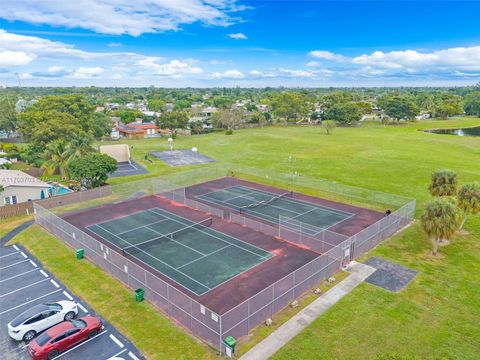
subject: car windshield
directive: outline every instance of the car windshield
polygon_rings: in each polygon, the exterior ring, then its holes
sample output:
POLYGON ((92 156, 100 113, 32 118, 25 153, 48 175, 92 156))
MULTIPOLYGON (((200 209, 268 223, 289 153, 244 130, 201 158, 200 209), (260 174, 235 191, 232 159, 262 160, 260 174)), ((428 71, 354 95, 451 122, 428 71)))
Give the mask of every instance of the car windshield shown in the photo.
POLYGON ((47 303, 45 304, 49 309, 54 310, 62 310, 62 306, 60 304, 56 303, 47 303))
POLYGON ((37 337, 35 341, 36 341, 39 346, 43 346, 45 344, 51 339, 47 332, 45 332, 43 333, 37 337))
POLYGON ((77 328, 85 328, 87 325, 85 321, 79 319, 78 319, 71 320, 71 323, 77 328))

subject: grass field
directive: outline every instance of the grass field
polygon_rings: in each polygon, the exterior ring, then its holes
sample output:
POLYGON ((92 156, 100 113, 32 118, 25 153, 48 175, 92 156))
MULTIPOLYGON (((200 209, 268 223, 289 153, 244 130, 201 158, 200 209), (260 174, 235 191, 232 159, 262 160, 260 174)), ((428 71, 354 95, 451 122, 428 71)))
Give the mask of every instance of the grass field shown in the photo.
MULTIPOLYGON (((441 255, 437 258, 430 256, 430 245, 417 224, 384 243, 368 255, 378 255, 418 270, 419 274, 407 288, 398 294, 393 294, 368 284, 361 285, 318 319, 288 345, 275 355, 275 359, 399 359, 415 358, 428 359, 477 359, 480 352, 480 295, 480 217, 472 217, 466 224, 469 235, 456 237, 451 245, 441 249, 441 255)), ((304 175, 329 179, 343 183, 415 198, 419 201, 419 210, 429 197, 426 189, 432 171, 445 168, 458 172, 460 182, 480 180, 480 138, 466 138, 423 133, 421 129, 480 125, 479 118, 463 118, 445 121, 425 121, 413 124, 383 127, 380 123, 366 122, 359 128, 338 128, 328 137, 320 127, 273 127, 237 131, 229 137, 223 133, 177 138, 175 148, 188 148, 195 146, 202 152, 222 162, 261 168, 268 168, 283 172, 295 170, 304 175), (290 155, 297 159, 293 164, 286 161, 290 155)), ((118 291, 109 277, 93 266, 82 266, 81 275, 75 276, 79 264, 51 251, 59 242, 47 235, 37 236, 37 233, 25 232, 15 239, 24 244, 75 292, 85 298, 101 313, 110 311, 113 317, 118 317, 114 307, 132 307, 129 290, 123 289, 113 299, 115 305, 94 293, 87 280, 100 275, 107 293, 118 291), (69 281, 70 274, 76 278, 69 281)), ((169 358, 207 358, 216 356, 204 346, 198 344, 173 326, 168 327, 168 321, 142 304, 140 308, 171 331, 160 331, 142 340, 138 319, 115 319, 127 336, 131 334, 136 344, 144 351, 160 351, 169 358)), ((166 139, 129 140, 134 147, 133 154, 135 160, 148 167, 151 176, 177 171, 155 159, 151 164, 142 159, 148 151, 167 150, 166 139)), ((116 178, 111 183, 125 182, 133 178, 116 178)), ((261 330, 251 338, 262 338, 261 330)))

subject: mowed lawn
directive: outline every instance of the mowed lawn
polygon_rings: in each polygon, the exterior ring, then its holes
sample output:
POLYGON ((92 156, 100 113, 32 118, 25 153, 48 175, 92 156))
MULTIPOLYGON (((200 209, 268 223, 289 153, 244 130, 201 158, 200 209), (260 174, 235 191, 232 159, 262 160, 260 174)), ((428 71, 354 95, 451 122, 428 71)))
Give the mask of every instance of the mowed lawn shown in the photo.
MULTIPOLYGON (((367 284, 361 285, 318 319, 306 330, 275 355, 276 359, 396 359, 412 358, 433 359, 479 359, 480 348, 480 217, 472 217, 466 224, 469 235, 455 237, 451 245, 441 249, 441 255, 437 258, 430 256, 430 245, 421 231, 418 223, 379 246, 367 256, 378 255, 417 270, 419 274, 409 286, 397 295, 367 284)), ((480 139, 428 134, 417 129, 480 125, 480 119, 465 118, 445 121, 427 121, 414 124, 383 127, 380 123, 368 122, 357 128, 338 128, 328 137, 320 127, 272 127, 236 131, 230 137, 223 133, 177 138, 175 148, 190 148, 194 145, 203 153, 221 162, 281 171, 291 171, 292 167, 302 175, 324 178, 344 183, 416 198, 419 202, 419 210, 429 198, 427 188, 431 172, 438 169, 448 168, 456 171, 461 182, 480 180, 480 139), (288 163, 289 155, 297 160, 288 163)), ((153 349, 163 349, 162 355, 169 354, 168 358, 207 358, 215 354, 174 327, 168 327, 168 321, 160 315, 154 317, 164 331, 153 331, 144 339, 137 319, 124 319, 117 313, 118 309, 109 310, 107 295, 100 298, 85 298, 99 311, 117 317, 114 322, 143 350, 153 358, 164 358, 153 355, 153 349)), ((60 279, 76 276, 73 282, 79 285, 71 289, 80 295, 84 292, 90 297, 92 291, 86 285, 91 276, 100 277, 107 293, 115 291, 116 287, 101 270, 94 267, 81 275, 75 275, 78 265, 67 261, 65 256, 54 256, 52 251, 57 241, 38 232, 28 231, 16 238, 28 247, 58 275, 55 269, 63 273, 60 279)), ((133 147, 133 158, 148 167, 151 176, 178 171, 156 160, 151 163, 142 160, 146 152, 167 149, 166 139, 128 140, 133 147)), ((114 297, 117 304, 132 310, 127 289, 122 289, 114 297)), ((111 183, 125 182, 133 178, 116 178, 111 183)))

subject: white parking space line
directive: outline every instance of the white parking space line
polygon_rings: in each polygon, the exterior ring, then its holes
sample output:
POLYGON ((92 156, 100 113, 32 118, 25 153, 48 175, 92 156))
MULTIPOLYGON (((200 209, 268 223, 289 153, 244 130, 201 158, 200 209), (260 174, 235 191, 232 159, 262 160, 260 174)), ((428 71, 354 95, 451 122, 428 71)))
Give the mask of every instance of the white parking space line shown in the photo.
POLYGON ((23 306, 36 301, 40 299, 58 292, 62 290, 61 289, 57 289, 57 290, 51 292, 36 298, 21 304, 6 310, 2 312, 0 312, 0 315, 2 315, 8 312, 23 306))
POLYGON ((28 285, 22 287, 5 294, 0 295, 0 298, 10 295, 22 290, 26 289, 30 287, 38 284, 48 280, 49 279, 43 279, 41 280, 28 285))
POLYGON ((50 281, 55 287, 59 288, 61 286, 57 285, 59 284, 57 283, 52 279, 50 279, 50 281))
POLYGON ((131 358, 135 360, 139 360, 139 358, 135 356, 132 352, 129 352, 128 354, 131 358))
POLYGON ((0 280, 0 283, 16 278, 24 275, 38 270, 39 269, 34 269, 27 271, 13 276, 5 279, 0 280))
POLYGON ((29 260, 23 260, 21 261, 20 261, 16 263, 0 268, 0 270, 3 270, 7 268, 15 266, 19 264, 27 262, 29 260))
POLYGON ((57 359, 72 351, 81 346, 89 342, 106 333, 107 331, 106 329, 95 336, 77 345, 62 353, 58 356, 54 358, 57 359))
POLYGON ((77 303, 77 305, 83 312, 88 313, 88 311, 81 303, 77 303))
POLYGON ((69 300, 73 300, 73 298, 70 294, 65 291, 63 291, 63 293, 69 300))
POLYGON ((13 252, 6 255, 0 256, 0 259, 13 255, 18 254, 18 250, 17 252, 13 252))
POLYGON ((37 264, 35 263, 31 260, 30 259, 30 263, 35 267, 37 267, 37 264))
POLYGON ((116 357, 119 357, 117 356, 121 354, 126 351, 128 350, 126 349, 124 349, 122 350, 116 354, 106 360, 117 359, 119 359, 116 357))
POLYGON ((117 338, 112 334, 109 335, 109 336, 118 346, 122 348, 124 347, 123 343, 118 340, 118 338, 117 338))
POLYGON ((23 252, 20 252, 22 256, 26 259, 29 257, 23 252))
POLYGON ((15 245, 13 245, 13 248, 18 251, 19 251, 19 248, 15 245))
POLYGON ((48 277, 48 275, 44 270, 40 270, 40 273, 46 277, 48 277))

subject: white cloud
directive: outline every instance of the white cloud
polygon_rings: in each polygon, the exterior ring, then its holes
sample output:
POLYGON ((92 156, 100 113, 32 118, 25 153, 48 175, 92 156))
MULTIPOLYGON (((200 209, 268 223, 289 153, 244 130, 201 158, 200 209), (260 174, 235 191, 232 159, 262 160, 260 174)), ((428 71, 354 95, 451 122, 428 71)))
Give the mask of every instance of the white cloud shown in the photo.
POLYGON ((80 67, 74 71, 72 75, 72 77, 82 79, 88 79, 97 77, 105 71, 102 67, 80 67))
POLYGON ((0 49, 0 66, 19 66, 28 64, 34 60, 35 56, 31 54, 27 54, 26 52, 22 51, 18 51, 2 50, 0 49))
POLYGON ((45 1, 31 0, 3 0, 0 9, 0 18, 12 21, 22 21, 35 24, 44 24, 69 28, 81 28, 91 30, 98 33, 113 34, 128 34, 136 36, 146 33, 160 32, 179 29, 181 25, 199 22, 207 25, 226 26, 238 20, 230 14, 243 10, 244 8, 235 4, 235 0, 137 0, 133 1, 123 0, 84 0, 80 1, 50 0, 45 1))
POLYGON ((302 70, 291 69, 287 69, 281 68, 283 69, 279 69, 280 73, 289 76, 294 77, 307 78, 314 77, 315 75, 315 73, 310 71, 302 70))
POLYGON ((332 61, 342 61, 345 59, 344 56, 327 51, 320 50, 317 50, 309 52, 309 56, 310 56, 314 58, 327 60, 332 61))
POLYGON ((119 47, 123 45, 122 43, 118 42, 110 42, 109 44, 108 42, 108 47, 119 47))
POLYGON ((249 38, 244 34, 242 33, 230 33, 232 34, 228 34, 227 36, 232 39, 241 40, 245 40, 249 38))
POLYGON ((158 61, 164 60, 162 58, 154 57, 145 57, 137 62, 137 64, 146 69, 153 71, 155 75, 164 76, 170 76, 177 77, 188 74, 199 74, 204 71, 200 67, 192 66, 192 62, 196 62, 190 59, 186 61, 172 60, 167 63, 163 63, 159 64, 158 61))
POLYGON ((240 79, 245 77, 245 75, 241 72, 238 70, 234 70, 228 70, 224 72, 215 72, 209 75, 210 78, 215 79, 225 79, 223 78, 232 79, 240 79))

